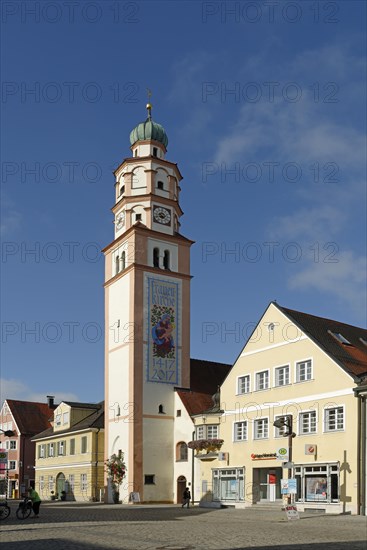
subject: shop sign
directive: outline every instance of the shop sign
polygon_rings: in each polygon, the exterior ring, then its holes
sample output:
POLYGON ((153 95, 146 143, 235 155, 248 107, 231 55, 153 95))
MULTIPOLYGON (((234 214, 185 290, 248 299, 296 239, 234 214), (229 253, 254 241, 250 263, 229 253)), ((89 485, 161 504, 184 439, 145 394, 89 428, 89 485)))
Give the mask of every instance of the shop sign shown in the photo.
POLYGON ((316 455, 317 453, 317 445, 310 444, 306 444, 305 447, 305 454, 308 455, 316 455))
POLYGON ((285 447, 281 447, 277 449, 276 453, 277 457, 276 455, 277 460, 288 461, 289 459, 289 449, 285 447))
POLYGON ((296 504, 295 506, 294 504, 290 505, 285 506, 285 509, 288 521, 289 520, 298 520, 300 519, 296 504))
POLYGON ((272 460, 277 458, 277 454, 275 453, 259 453, 261 454, 256 453, 252 453, 251 455, 251 459, 254 460, 272 460))

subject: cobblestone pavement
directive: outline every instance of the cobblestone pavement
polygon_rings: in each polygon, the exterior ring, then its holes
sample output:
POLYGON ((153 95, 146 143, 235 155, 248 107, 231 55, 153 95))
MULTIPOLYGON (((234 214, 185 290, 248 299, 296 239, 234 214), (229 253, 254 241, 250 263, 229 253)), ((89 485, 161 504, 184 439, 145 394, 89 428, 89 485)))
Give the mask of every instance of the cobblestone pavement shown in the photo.
POLYGON ((285 550, 367 550, 367 517, 302 514, 300 521, 287 521, 284 511, 277 509, 206 509, 194 507, 188 509, 177 506, 112 505, 85 503, 42 503, 39 519, 18 520, 15 515, 16 504, 12 503, 11 515, 0 524, 0 540, 5 550, 103 550, 108 549, 131 550, 228 550, 232 549, 285 550))

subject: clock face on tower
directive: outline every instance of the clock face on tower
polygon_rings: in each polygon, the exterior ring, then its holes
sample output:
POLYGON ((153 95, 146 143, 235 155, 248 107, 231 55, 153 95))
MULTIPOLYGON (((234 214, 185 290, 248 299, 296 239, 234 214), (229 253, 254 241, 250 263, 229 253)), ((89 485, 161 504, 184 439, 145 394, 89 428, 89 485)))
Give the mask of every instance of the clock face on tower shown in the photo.
POLYGON ((118 214, 115 221, 116 227, 118 230, 122 228, 125 224, 125 212, 122 212, 118 214))
POLYGON ((170 210, 166 209, 167 208, 159 207, 155 206, 153 210, 153 217, 156 222, 165 225, 170 225, 171 221, 171 214, 170 210))

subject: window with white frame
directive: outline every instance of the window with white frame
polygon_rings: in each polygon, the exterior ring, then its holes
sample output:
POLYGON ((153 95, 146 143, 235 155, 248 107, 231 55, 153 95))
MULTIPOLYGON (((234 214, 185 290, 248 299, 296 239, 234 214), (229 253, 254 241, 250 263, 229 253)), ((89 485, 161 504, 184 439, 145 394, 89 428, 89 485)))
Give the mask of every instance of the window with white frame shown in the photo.
POLYGON ((70 441, 70 455, 75 455, 75 440, 73 437, 70 441))
POLYGON ((254 439, 264 439, 268 438, 269 434, 269 422, 267 418, 262 418, 264 419, 258 419, 254 420, 254 439))
POLYGON ((207 425, 207 438, 209 439, 213 439, 218 438, 218 425, 207 425))
POLYGON ((61 426, 61 413, 56 415, 55 416, 55 425, 57 426, 61 426))
POLYGON ((14 460, 9 460, 8 463, 8 469, 11 470, 15 470, 16 468, 16 461, 14 460))
POLYGON ((58 444, 58 455, 60 456, 65 454, 65 441, 59 441, 58 444))
POLYGON ((315 502, 332 503, 340 501, 340 470, 338 464, 327 463, 329 464, 324 464, 312 465, 308 464, 302 465, 297 465, 294 469, 294 476, 297 480, 297 490, 296 501, 301 502, 315 502))
POLYGON ((329 432, 344 430, 344 409, 343 405, 338 407, 324 409, 324 431, 329 432))
POLYGON ((88 486, 87 481, 87 474, 81 474, 80 481, 81 491, 87 491, 88 486))
POLYGON ((196 438, 197 440, 202 439, 215 439, 219 437, 219 426, 214 424, 213 425, 209 424, 210 425, 201 425, 197 426, 196 431, 196 438))
POLYGON ((234 425, 234 441, 246 441, 248 436, 247 431, 247 421, 244 421, 240 422, 235 422, 234 425))
POLYGON ((290 366, 288 365, 287 365, 275 368, 275 386, 281 386, 288 385, 290 382, 290 366))
POLYGON ((262 371, 257 373, 255 378, 256 382, 256 386, 255 387, 256 391, 264 390, 269 388, 269 372, 267 369, 266 371, 262 371))
POLYGON ((41 492, 43 492, 45 483, 44 478, 44 476, 40 476, 39 479, 39 488, 41 492))
POLYGON ((68 411, 63 413, 63 423, 64 425, 69 423, 69 413, 68 411))
POLYGON ((308 361, 301 361, 296 363, 296 382, 301 382, 309 380, 313 379, 312 378, 312 364, 311 360, 306 360, 308 361))
POLYGON ((250 375, 246 375, 238 378, 238 386, 237 390, 238 394, 246 394, 250 392, 250 375))
POLYGON ((45 444, 41 444, 38 446, 39 452, 39 458, 45 458, 46 456, 46 446, 45 444))
POLYGON ((16 450, 17 448, 17 441, 15 440, 9 440, 7 441, 5 446, 7 450, 16 450))
POLYGON ((54 490, 54 476, 50 475, 52 476, 48 476, 48 482, 49 490, 50 492, 54 490))
POLYGON ((304 412, 300 413, 299 418, 299 433, 300 435, 305 434, 316 433, 317 429, 316 422, 316 411, 307 411, 309 412, 304 412))
POLYGON ((198 425, 196 429, 196 439, 201 440, 199 439, 204 439, 204 426, 202 425, 198 425))
POLYGON ((53 457, 54 455, 54 443, 49 443, 48 446, 48 457, 53 457))

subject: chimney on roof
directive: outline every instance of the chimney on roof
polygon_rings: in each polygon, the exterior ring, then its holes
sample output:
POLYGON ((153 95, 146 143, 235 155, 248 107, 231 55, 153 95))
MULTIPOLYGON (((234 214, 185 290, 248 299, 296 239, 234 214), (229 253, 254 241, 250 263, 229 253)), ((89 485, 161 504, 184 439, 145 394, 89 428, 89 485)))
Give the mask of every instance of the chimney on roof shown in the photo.
POLYGON ((49 408, 53 408, 54 406, 54 400, 55 396, 46 395, 48 396, 46 396, 47 398, 47 403, 49 408))

